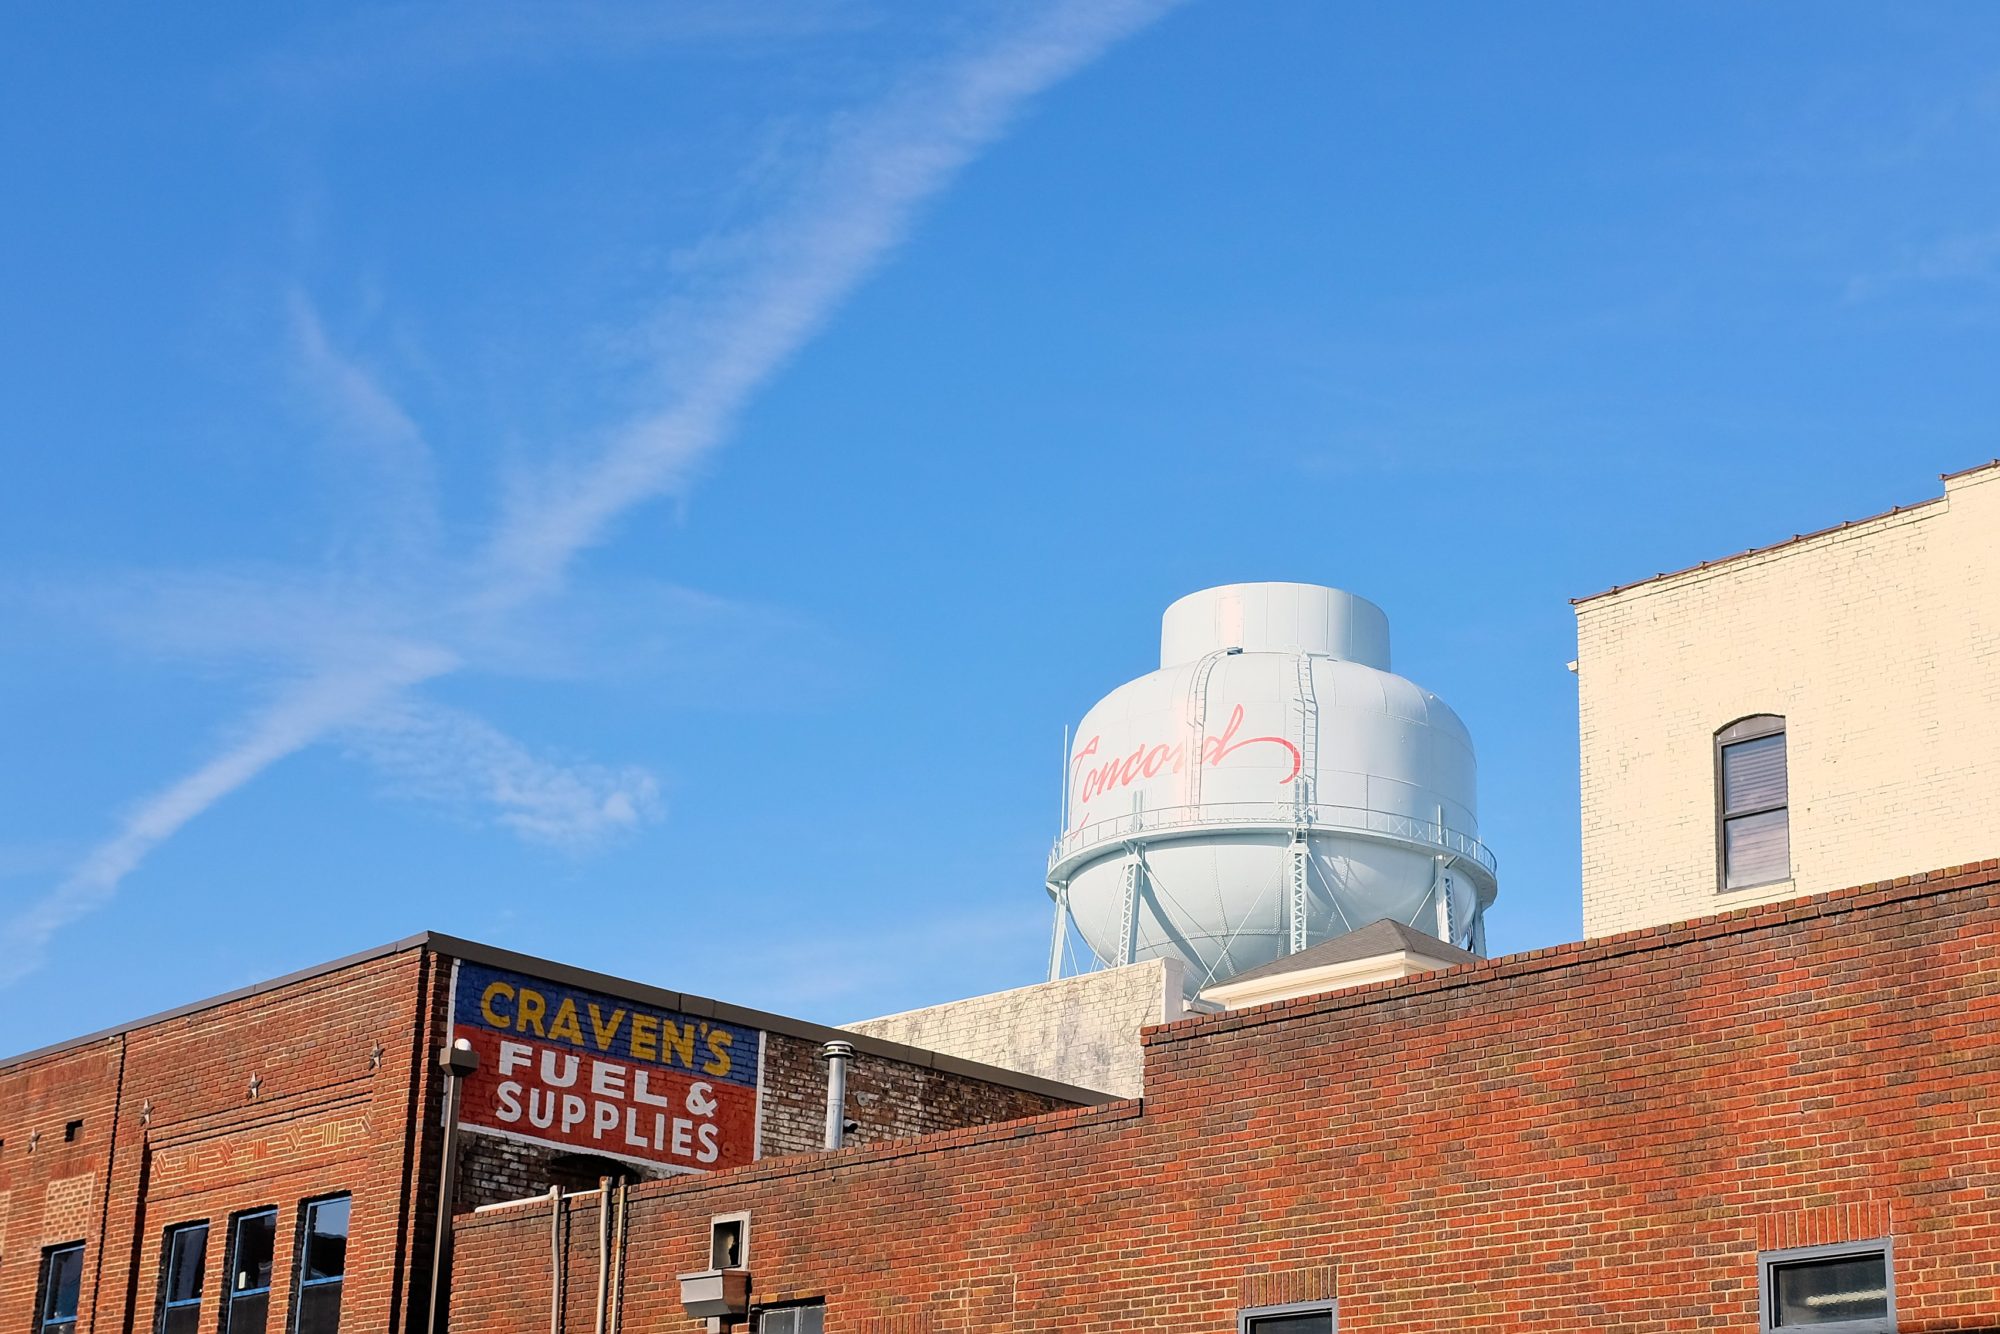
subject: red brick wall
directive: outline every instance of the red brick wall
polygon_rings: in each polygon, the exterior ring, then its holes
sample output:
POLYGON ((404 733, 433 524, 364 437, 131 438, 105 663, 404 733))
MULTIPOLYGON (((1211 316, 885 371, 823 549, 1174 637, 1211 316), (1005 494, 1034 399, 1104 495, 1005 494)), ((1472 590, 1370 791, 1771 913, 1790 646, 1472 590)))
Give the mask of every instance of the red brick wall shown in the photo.
MULTIPOLYGON (((238 1212, 274 1205, 279 1210, 271 1329, 284 1328, 302 1201, 344 1191, 353 1195, 348 1277, 343 1294, 343 1329, 377 1331, 422 1328, 435 1214, 443 1088, 432 1054, 446 1026, 450 958, 414 946, 126 1030, 118 1035, 0 1068, 0 1331, 30 1329, 44 1247, 82 1240, 87 1244, 79 1332, 151 1329, 156 1318, 164 1230, 181 1222, 210 1222, 204 1324, 218 1317, 229 1219, 238 1212), (63 1138, 70 1121, 82 1122, 74 1141, 63 1138)), ((974 1075, 871 1056, 852 1062, 849 1105, 860 1142, 1030 1114, 1062 1104, 1056 1096, 987 1083, 974 1075)), ((530 1145, 467 1133, 461 1140, 458 1209, 545 1192, 551 1182, 573 1189, 594 1185, 601 1166, 530 1145)), ((816 1042, 772 1032, 766 1062, 766 1155, 821 1143, 826 1071, 816 1042)))
POLYGON ((206 1322, 222 1287, 227 1220, 233 1212, 266 1206, 279 1209, 272 1328, 282 1328, 301 1201, 318 1195, 352 1192, 352 1233, 342 1323, 352 1329, 399 1330, 405 1267, 400 1261, 423 1226, 403 1185, 413 1171, 412 1099, 426 1097, 421 1019, 428 969, 424 953, 412 950, 147 1026, 90 1045, 15 1065, 0 1075, 0 1228, 0 1329, 30 1330, 42 1248, 79 1239, 87 1243, 79 1331, 149 1329, 156 1314, 162 1234, 171 1224, 210 1221, 206 1322), (80 1117, 85 1124, 76 1143, 62 1143, 63 1124, 80 1117))
MULTIPOLYGON (((708 1217, 748 1209, 753 1287, 760 1300, 825 1296, 829 1331, 1093 1330, 1227 1333, 1241 1306, 1338 1296, 1341 1330, 1755 1330, 1758 1249, 1892 1234, 1903 1334, 2000 1328, 2000 863, 1967 868, 1152 1030, 1145 1099, 639 1187, 631 1194, 625 1299, 632 1330, 698 1330, 676 1306, 673 1275, 702 1266, 708 1217)), ((546 1327, 550 1225, 545 1206, 460 1219, 455 1334, 546 1327)), ((569 1330, 588 1329, 595 1289, 594 1224, 571 1233, 569 1330)))
MULTIPOLYGON (((122 1043, 114 1038, 34 1061, 0 1082, 0 1329, 30 1330, 44 1248, 81 1240, 95 1242, 99 1235, 114 1127, 122 1043), (64 1140, 66 1124, 78 1120, 83 1122, 74 1141, 64 1140)), ((85 1256, 86 1292, 102 1252, 95 1245, 85 1256)))

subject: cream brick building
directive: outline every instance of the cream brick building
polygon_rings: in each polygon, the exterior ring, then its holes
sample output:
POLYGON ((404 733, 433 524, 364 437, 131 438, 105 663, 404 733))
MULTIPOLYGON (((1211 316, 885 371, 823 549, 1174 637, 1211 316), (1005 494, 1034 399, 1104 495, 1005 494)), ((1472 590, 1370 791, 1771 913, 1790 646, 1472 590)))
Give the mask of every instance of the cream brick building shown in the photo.
POLYGON ((1578 600, 1584 927, 1588 938, 1970 861, 2000 853, 2000 462, 1945 477, 1941 498, 1578 600))

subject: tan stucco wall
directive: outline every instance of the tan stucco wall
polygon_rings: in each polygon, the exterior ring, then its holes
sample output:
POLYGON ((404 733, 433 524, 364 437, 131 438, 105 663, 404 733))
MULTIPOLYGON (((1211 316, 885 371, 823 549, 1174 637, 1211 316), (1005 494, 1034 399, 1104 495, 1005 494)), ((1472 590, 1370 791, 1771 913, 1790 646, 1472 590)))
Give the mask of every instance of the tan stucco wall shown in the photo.
POLYGON ((1943 498, 1808 539, 1583 601, 1578 607, 1584 934, 1594 936, 1956 864, 2000 853, 2000 466, 1948 478, 1943 498), (1792 880, 1733 893, 1717 894, 1713 735, 1721 726, 1758 712, 1787 718, 1792 880))
POLYGON ((1138 1035, 1142 1027, 1179 1018, 1183 1015, 1181 961, 1159 959, 845 1025, 850 1031, 1124 1097, 1140 1096, 1144 1061, 1138 1035))

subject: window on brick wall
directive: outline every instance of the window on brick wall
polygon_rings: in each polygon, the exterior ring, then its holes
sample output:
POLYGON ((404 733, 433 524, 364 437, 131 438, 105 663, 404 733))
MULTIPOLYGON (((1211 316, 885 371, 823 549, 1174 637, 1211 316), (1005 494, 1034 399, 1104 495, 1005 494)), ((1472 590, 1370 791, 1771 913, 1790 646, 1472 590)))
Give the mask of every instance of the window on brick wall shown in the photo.
POLYGON ((37 1334, 73 1334, 77 1324, 84 1253, 82 1242, 51 1248, 44 1252, 37 1308, 37 1334))
POLYGON ((346 1266, 351 1197, 343 1195, 308 1202, 303 1206, 294 1308, 294 1334, 336 1334, 339 1327, 340 1306, 346 1266))
POLYGON ((749 1213, 741 1212, 711 1218, 710 1269, 740 1268, 748 1264, 748 1237, 749 1213))
POLYGON ((757 1334, 823 1334, 824 1306, 823 1300, 764 1308, 757 1312, 755 1328, 757 1334))
POLYGON ((277 1220, 276 1208, 266 1208, 234 1216, 230 1227, 228 1277, 223 1334, 264 1334, 268 1323, 277 1220))
POLYGON ((1778 882, 1791 878, 1785 719, 1772 715, 1757 715, 1736 721, 1716 733, 1718 874, 1720 890, 1729 891, 1778 882))
POLYGON ((155 1328, 158 1334, 198 1334, 201 1328, 201 1308, 209 1225, 204 1221, 176 1226, 167 1231, 163 1245, 160 1308, 155 1328))
POLYGON ((1894 1334, 1896 1327, 1892 1258, 1889 1241, 1878 1241, 1767 1252, 1760 1255, 1761 1332, 1811 1328, 1825 1334, 1894 1334))
POLYGON ((1239 1313, 1239 1334, 1332 1334, 1337 1325, 1334 1304, 1321 1302, 1251 1309, 1239 1313))

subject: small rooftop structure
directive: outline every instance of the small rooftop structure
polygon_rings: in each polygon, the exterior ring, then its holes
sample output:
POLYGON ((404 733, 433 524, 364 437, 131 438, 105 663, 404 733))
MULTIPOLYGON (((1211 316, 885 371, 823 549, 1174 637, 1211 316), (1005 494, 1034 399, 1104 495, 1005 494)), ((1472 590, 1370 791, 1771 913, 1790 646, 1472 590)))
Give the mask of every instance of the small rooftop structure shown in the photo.
POLYGON ((1386 917, 1296 953, 1287 955, 1202 990, 1202 999, 1229 1009, 1239 1009, 1379 981, 1396 979, 1461 963, 1477 961, 1480 956, 1386 917))
POLYGON ((1184 1001, 1184 961, 1165 955, 1126 966, 955 1001, 845 1025, 850 1032, 1123 1097, 1139 1097, 1143 1092, 1143 1028, 1178 1020, 1191 1011, 1208 1008, 1184 1001))

